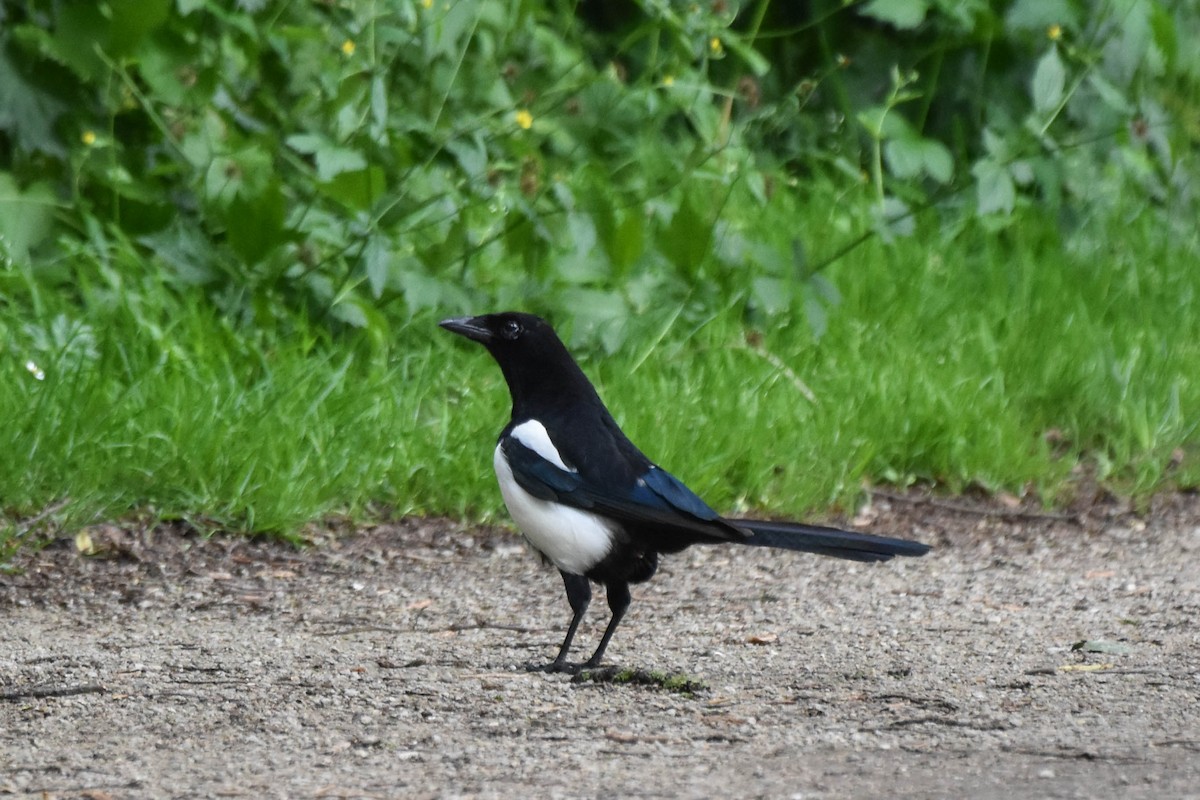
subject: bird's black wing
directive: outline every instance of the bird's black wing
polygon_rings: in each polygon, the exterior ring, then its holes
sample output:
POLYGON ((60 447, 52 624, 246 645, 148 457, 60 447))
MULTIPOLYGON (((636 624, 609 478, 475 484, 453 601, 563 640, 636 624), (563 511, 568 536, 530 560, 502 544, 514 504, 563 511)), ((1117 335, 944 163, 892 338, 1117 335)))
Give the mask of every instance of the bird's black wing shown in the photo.
POLYGON ((677 478, 653 464, 629 484, 597 481, 575 471, 562 469, 513 437, 503 437, 501 446, 515 480, 526 491, 537 498, 561 503, 628 523, 654 526, 679 532, 685 531, 707 541, 740 541, 748 535, 746 531, 726 521, 677 478))

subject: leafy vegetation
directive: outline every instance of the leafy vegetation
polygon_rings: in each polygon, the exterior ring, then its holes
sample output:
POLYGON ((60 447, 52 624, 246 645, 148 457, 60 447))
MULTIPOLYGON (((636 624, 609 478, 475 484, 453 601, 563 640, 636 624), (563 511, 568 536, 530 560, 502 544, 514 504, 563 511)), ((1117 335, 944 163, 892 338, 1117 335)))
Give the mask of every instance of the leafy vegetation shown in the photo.
POLYGON ((30 0, 0 6, 0 407, 3 420, 0 506, 13 521, 50 509, 67 526, 139 510, 213 526, 288 532, 321 514, 372 509, 488 516, 497 510, 483 447, 505 412, 503 392, 493 366, 439 338, 432 323, 450 313, 519 306, 558 321, 638 440, 719 504, 791 512, 852 500, 864 481, 925 482, 1059 495, 1081 464, 1125 491, 1197 484, 1198 351, 1195 144, 1200 134, 1200 56, 1184 45, 1200 26, 1195 9, 1156 0, 1085 2, 902 0, 815 4, 422 0, 315 4, 154 0, 69 4, 30 0), (667 413, 684 401, 707 431, 667 413))

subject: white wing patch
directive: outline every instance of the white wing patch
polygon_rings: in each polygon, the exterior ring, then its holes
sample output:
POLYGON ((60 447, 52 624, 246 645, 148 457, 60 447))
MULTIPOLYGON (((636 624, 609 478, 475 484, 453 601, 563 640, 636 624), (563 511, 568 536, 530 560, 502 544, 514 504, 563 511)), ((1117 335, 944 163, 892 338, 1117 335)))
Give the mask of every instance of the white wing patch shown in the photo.
MULTIPOLYGON (((512 517, 529 543, 561 570, 583 576, 609 554, 613 543, 613 524, 597 515, 555 502, 539 499, 525 491, 517 482, 500 445, 494 452, 494 467, 504 501, 512 517)), ((566 469, 546 435, 543 446, 548 445, 551 456, 518 436, 521 442, 549 460, 566 469)), ((512 432, 533 424, 545 436, 545 428, 539 423, 525 423, 512 432)))
POLYGON ((575 468, 568 466, 563 460, 543 424, 536 420, 529 420, 513 428, 510 435, 547 461, 566 471, 577 472, 575 468))

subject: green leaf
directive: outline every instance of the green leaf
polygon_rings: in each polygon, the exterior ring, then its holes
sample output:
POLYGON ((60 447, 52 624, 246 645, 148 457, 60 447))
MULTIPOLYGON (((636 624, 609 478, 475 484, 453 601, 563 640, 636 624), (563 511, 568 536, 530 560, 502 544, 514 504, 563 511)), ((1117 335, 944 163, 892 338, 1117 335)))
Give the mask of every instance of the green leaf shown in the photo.
POLYGON ((378 299, 387 287, 390 269, 391 257, 390 249, 386 240, 380 235, 374 235, 368 241, 363 256, 364 266, 369 286, 374 297, 378 299))
POLYGON ((603 279, 606 274, 604 259, 605 252, 597 248, 598 236, 595 222, 590 214, 578 210, 567 215, 567 232, 566 241, 572 249, 557 261, 557 275, 566 282, 574 284, 584 284, 603 279))
POLYGON ((169 228, 141 237, 137 240, 152 251, 154 257, 164 262, 170 269, 168 275, 172 273, 179 282, 186 285, 203 285, 212 282, 217 276, 211 265, 213 254, 210 238, 194 226, 176 218, 169 228))
POLYGON ((1005 24, 1009 29, 1043 34, 1049 26, 1056 24, 1069 29, 1079 28, 1079 15, 1070 0, 1016 0, 1005 14, 1005 24))
POLYGON ((898 29, 911 29, 916 27, 924 21, 930 4, 925 0, 872 0, 861 8, 859 13, 889 23, 898 29))
POLYGON ((912 235, 915 231, 915 220, 908 205, 904 201, 897 197, 889 195, 885 197, 880 205, 874 207, 874 224, 884 241, 891 241, 898 237, 902 238, 912 235))
POLYGON ((1057 109, 1063 97, 1066 77, 1065 67, 1058 53, 1057 47, 1052 47, 1039 61, 1032 79, 1032 97, 1035 110, 1043 114, 1051 113, 1057 109))
POLYGON ((319 135, 306 133, 304 134, 296 134, 286 137, 285 142, 287 145, 298 152, 309 155, 314 154, 321 149, 328 146, 325 138, 319 135))
POLYGON ((487 152, 480 135, 476 135, 470 138, 464 137, 451 140, 445 143, 445 149, 454 156, 465 174, 472 179, 484 177, 488 164, 487 152))
POLYGON ((858 121, 873 139, 884 139, 884 125, 890 110, 887 105, 876 105, 861 110, 855 115, 858 121))
POLYGON ((110 4, 112 15, 110 42, 111 56, 122 57, 131 53, 147 35, 163 24, 168 18, 170 11, 170 0, 117 0, 110 4))
POLYGON ((618 270, 628 270, 641 256, 645 247, 645 218, 639 205, 625 212, 613 232, 608 248, 611 261, 618 270))
POLYGON ((924 139, 923 168, 928 176, 939 183, 947 183, 953 178, 954 168, 954 162, 952 154, 946 146, 939 141, 924 139))
POLYGON ((1124 93, 1098 72, 1093 72, 1088 75, 1087 82, 1104 104, 1113 110, 1121 114, 1132 114, 1134 108, 1129 99, 1124 93))
POLYGON ((742 60, 755 76, 760 77, 766 74, 770 69, 770 63, 768 59, 751 46, 742 41, 739 37, 731 36, 723 38, 725 46, 742 60))
POLYGON ((320 185, 321 190, 328 196, 351 208, 367 210, 387 191, 386 176, 382 168, 374 164, 364 169, 338 174, 331 180, 320 185))
POLYGON ((1178 52, 1178 38, 1174 16, 1163 4, 1155 3, 1152 8, 1150 16, 1150 22, 1154 41, 1162 55, 1168 70, 1172 69, 1176 61, 1178 52))
POLYGON ((573 309, 575 322, 571 335, 571 345, 583 345, 599 339, 606 352, 613 353, 620 349, 626 334, 625 325, 629 318, 629 308, 622 295, 618 291, 581 288, 572 288, 562 292, 561 302, 563 307, 573 309))
POLYGON ((923 174, 940 183, 947 183, 953 176, 953 159, 949 151, 942 143, 914 135, 887 141, 884 147, 884 153, 889 169, 894 176, 903 179, 911 179, 923 174))
POLYGON ((977 206, 979 215, 997 214, 1010 215, 1015 205, 1016 193, 1014 182, 1008 168, 990 159, 981 159, 972 168, 972 172, 977 182, 977 206))
POLYGON ((401 259, 395 267, 396 280, 404 294, 405 301, 411 314, 426 308, 448 308, 463 309, 471 306, 471 298, 455 281, 438 279, 425 273, 417 260, 412 258, 401 259))
POLYGON ((238 195, 229 205, 225 215, 226 231, 230 245, 239 256, 248 264, 258 263, 284 241, 285 204, 281 185, 275 181, 269 183, 251 196, 238 195))
POLYGON ((0 172, 0 252, 5 252, 22 261, 28 259, 28 251, 46 238, 52 229, 53 213, 57 202, 53 191, 48 184, 39 182, 31 185, 22 191, 11 174, 0 172))
POLYGON ((59 14, 56 26, 49 44, 49 49, 52 55, 84 79, 91 80, 101 75, 106 67, 99 53, 110 50, 111 34, 111 22, 103 12, 100 3, 84 2, 65 5, 59 14))
POLYGON ((701 215, 695 207, 690 194, 685 196, 663 233, 660 248, 667 257, 682 273, 690 275, 695 274, 710 252, 713 233, 713 223, 701 215))
POLYGON ((27 81, 10 59, 6 48, 0 46, 0 131, 9 131, 18 146, 26 152, 38 151, 61 157, 66 156, 66 151, 55 131, 56 122, 66 110, 66 104, 51 92, 27 81))
POLYGON ((776 315, 788 309, 791 303, 791 287, 781 279, 768 276, 758 276, 751 281, 751 298, 757 307, 768 315, 776 315))
POLYGON ((358 171, 367 168, 367 161, 361 153, 353 149, 333 146, 325 146, 317 150, 315 154, 318 181, 326 182, 343 173, 358 171))

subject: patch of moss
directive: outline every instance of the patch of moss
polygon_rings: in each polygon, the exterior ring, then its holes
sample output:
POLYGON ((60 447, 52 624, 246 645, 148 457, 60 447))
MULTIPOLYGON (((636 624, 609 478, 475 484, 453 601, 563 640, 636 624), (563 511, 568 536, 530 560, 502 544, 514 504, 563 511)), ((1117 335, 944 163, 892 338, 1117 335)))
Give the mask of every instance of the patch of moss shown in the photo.
POLYGON ((586 683, 641 686, 657 689, 690 697, 709 688, 701 680, 683 673, 668 673, 656 670, 650 671, 633 668, 602 667, 582 670, 573 677, 574 683, 586 683))

